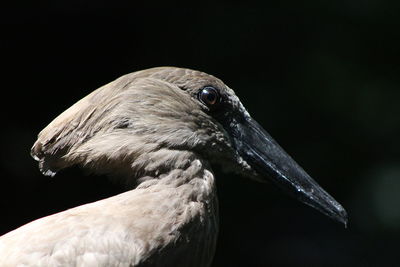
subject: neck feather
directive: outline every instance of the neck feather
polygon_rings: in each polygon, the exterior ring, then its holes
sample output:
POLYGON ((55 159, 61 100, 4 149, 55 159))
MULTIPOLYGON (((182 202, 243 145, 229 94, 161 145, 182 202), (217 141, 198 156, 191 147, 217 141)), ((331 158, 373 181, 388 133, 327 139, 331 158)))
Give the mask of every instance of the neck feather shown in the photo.
POLYGON ((199 159, 195 159, 187 164, 186 168, 177 168, 153 177, 151 176, 145 176, 138 179, 138 184, 137 189, 141 189, 146 188, 157 191, 166 188, 176 188, 177 194, 185 194, 193 201, 198 201, 203 202, 215 197, 216 192, 214 176, 212 172, 210 171, 208 163, 199 159))

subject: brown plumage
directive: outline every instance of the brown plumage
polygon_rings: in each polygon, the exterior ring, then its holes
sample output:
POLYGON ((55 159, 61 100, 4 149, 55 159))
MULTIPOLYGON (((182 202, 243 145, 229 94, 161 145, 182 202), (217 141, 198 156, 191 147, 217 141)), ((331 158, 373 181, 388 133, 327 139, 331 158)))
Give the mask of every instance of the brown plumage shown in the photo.
POLYGON ((332 218, 345 222, 346 216, 344 209, 308 176, 250 116, 232 90, 219 79, 199 71, 170 67, 162 67, 135 72, 124 76, 96 90, 73 105, 47 126, 40 134, 32 149, 32 155, 39 163, 39 167, 44 174, 54 176, 58 170, 74 165, 78 165, 97 173, 118 177, 134 188, 128 192, 37 220, 0 237, 0 266, 28 265, 33 266, 210 266, 214 252, 218 228, 218 209, 214 177, 211 167, 218 165, 229 171, 233 171, 257 180, 271 177, 280 186, 287 189, 300 200, 318 209, 332 218))

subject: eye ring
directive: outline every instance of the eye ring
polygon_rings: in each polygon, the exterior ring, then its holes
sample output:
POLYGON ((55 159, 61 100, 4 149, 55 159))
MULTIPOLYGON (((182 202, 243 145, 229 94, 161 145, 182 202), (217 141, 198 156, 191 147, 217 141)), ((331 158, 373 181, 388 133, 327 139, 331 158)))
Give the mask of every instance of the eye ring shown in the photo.
POLYGON ((218 90, 211 86, 206 86, 199 92, 198 96, 199 100, 203 103, 208 106, 213 106, 219 103, 220 101, 220 96, 218 90))

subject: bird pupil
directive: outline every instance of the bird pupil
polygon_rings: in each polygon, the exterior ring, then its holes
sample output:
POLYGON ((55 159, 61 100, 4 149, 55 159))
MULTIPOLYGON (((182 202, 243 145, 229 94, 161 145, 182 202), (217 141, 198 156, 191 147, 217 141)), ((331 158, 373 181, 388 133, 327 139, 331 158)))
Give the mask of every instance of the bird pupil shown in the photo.
POLYGON ((215 96, 214 92, 207 91, 207 100, 210 102, 214 102, 215 98, 215 96))

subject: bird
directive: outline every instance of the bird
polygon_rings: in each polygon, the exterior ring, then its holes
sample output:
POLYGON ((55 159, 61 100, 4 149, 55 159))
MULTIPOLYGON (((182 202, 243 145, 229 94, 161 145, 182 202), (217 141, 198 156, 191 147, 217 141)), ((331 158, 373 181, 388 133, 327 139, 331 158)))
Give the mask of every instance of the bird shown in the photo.
POLYGON ((31 154, 38 163, 40 171, 47 176, 53 176, 59 171, 72 166, 79 166, 96 174, 107 175, 129 185, 129 189, 120 194, 35 220, 0 237, 0 266, 210 266, 215 252, 218 232, 218 202, 216 188, 216 178, 212 169, 220 168, 225 172, 238 174, 260 182, 270 181, 293 197, 341 223, 347 224, 347 214, 344 208, 308 175, 250 115, 232 89, 221 80, 213 76, 197 70, 175 67, 156 67, 127 74, 93 91, 62 113, 40 132, 31 150, 31 154))

